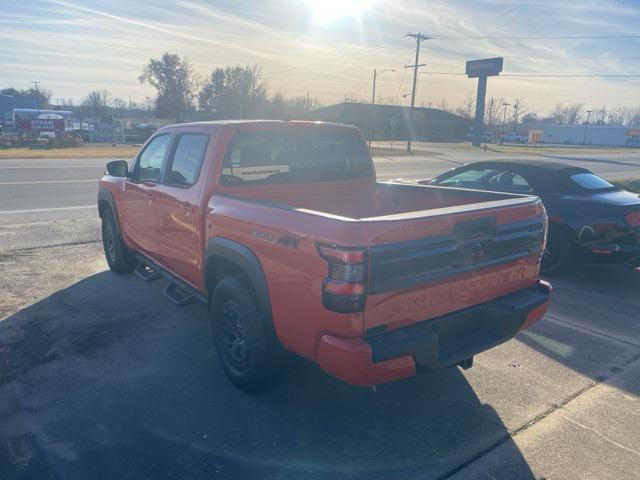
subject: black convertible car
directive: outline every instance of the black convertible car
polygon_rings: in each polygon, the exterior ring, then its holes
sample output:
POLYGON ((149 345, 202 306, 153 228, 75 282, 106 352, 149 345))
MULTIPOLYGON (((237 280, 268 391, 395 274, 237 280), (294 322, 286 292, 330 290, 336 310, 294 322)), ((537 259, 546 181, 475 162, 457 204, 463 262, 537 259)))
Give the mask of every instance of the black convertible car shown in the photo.
POLYGON ((487 161, 470 164, 448 171, 431 180, 427 180, 419 183, 454 187, 537 195, 543 200, 549 219, 548 242, 542 261, 542 272, 548 274, 574 263, 593 265, 624 266, 633 267, 640 266, 640 195, 617 188, 587 169, 564 164, 532 160, 518 161, 487 161))

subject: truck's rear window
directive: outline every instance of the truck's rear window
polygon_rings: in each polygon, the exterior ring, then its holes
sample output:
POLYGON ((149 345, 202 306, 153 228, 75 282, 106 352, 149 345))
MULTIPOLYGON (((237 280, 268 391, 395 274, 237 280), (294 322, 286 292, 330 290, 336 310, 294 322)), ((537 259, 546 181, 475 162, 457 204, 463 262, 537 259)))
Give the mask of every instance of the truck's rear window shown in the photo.
POLYGON ((223 185, 234 186, 342 180, 366 177, 372 175, 372 163, 366 146, 358 134, 347 132, 331 132, 307 128, 288 128, 275 131, 240 133, 234 137, 226 153, 221 178, 223 185))

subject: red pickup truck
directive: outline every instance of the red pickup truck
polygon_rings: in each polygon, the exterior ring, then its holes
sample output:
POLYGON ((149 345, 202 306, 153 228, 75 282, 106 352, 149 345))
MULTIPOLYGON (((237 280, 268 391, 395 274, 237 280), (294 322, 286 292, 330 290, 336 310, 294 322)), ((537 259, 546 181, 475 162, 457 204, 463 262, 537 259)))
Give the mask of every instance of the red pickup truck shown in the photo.
POLYGON ((111 161, 100 183, 98 202, 105 253, 110 269, 118 273, 135 271, 145 279, 168 278, 164 293, 179 305, 198 299, 208 304, 215 340, 222 366, 231 381, 247 391, 266 387, 277 375, 288 351, 318 363, 323 370, 351 384, 369 386, 413 376, 418 372, 453 366, 470 367, 474 355, 506 341, 542 317, 549 304, 551 285, 539 279, 540 257, 544 247, 547 221, 542 201, 533 196, 428 186, 377 182, 372 159, 362 135, 355 127, 317 122, 227 121, 174 125, 158 130, 132 162, 111 161))

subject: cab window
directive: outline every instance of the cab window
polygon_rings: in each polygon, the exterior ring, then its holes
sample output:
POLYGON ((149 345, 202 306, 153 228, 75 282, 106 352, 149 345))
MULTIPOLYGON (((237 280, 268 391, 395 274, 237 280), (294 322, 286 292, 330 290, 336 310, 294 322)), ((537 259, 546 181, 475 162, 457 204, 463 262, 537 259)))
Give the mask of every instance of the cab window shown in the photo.
POLYGON ((366 146, 359 135, 354 132, 335 132, 318 129, 300 129, 294 127, 272 131, 240 133, 235 136, 226 154, 221 177, 222 183, 228 186, 235 186, 349 180, 368 177, 373 174, 372 162, 366 146))
POLYGON ((183 134, 178 137, 170 165, 167 172, 165 183, 169 185, 187 188, 195 184, 198 179, 204 156, 207 147, 209 136, 205 134, 183 134))
POLYGON ((158 136, 151 141, 140 155, 137 168, 137 180, 141 182, 152 182, 156 183, 160 182, 162 168, 164 160, 170 144, 171 135, 167 134, 163 134, 158 136))

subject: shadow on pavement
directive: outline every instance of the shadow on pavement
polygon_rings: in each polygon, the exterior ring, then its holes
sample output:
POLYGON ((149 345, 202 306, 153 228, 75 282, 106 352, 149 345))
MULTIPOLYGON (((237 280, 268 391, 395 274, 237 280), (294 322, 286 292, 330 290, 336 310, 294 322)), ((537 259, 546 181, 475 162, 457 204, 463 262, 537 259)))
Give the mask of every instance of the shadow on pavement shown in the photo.
POLYGON ((621 371, 621 369, 640 358, 640 324, 639 320, 640 302, 640 269, 578 267, 550 278, 554 288, 551 308, 543 320, 530 329, 518 335, 517 339, 556 361, 597 381, 602 381, 621 371))
POLYGON ((493 407, 481 403, 460 370, 452 369, 373 389, 356 389, 331 378, 306 361, 292 371, 286 381, 270 391, 254 397, 241 393, 229 384, 218 365, 203 307, 196 305, 178 309, 161 296, 160 286, 103 272, 83 280, 11 316, 0 323, 0 479, 20 479, 177 478, 293 478, 444 478, 499 443, 510 450, 510 468, 520 479, 535 478, 493 407))

